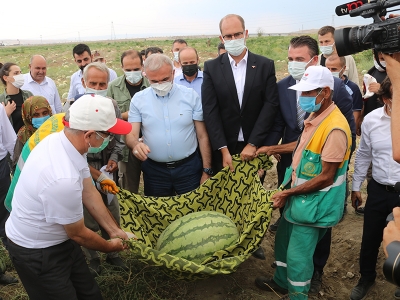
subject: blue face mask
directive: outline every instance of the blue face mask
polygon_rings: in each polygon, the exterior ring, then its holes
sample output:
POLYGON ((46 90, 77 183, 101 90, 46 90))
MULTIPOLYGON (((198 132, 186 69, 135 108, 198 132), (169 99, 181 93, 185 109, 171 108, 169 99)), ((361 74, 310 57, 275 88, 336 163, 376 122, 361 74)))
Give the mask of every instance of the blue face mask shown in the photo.
POLYGON ((316 112, 321 108, 321 105, 324 100, 324 99, 318 104, 316 104, 316 100, 317 96, 321 93, 322 89, 316 96, 312 97, 300 96, 299 99, 299 104, 302 109, 307 113, 316 112))
POLYGON ((32 123, 33 127, 37 129, 38 128, 48 119, 51 117, 48 115, 40 118, 32 118, 32 123))

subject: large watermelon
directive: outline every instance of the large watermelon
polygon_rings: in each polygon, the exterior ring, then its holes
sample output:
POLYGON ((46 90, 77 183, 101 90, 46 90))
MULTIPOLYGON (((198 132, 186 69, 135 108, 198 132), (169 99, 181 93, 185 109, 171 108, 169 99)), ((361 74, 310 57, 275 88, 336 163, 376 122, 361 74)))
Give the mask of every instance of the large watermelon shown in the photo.
POLYGON ((230 218, 221 213, 213 211, 203 211, 188 214, 171 223, 161 234, 157 242, 156 249, 162 252, 175 256, 183 258, 196 263, 200 263, 205 259, 209 257, 216 251, 225 249, 238 241, 239 235, 237 228, 230 218))

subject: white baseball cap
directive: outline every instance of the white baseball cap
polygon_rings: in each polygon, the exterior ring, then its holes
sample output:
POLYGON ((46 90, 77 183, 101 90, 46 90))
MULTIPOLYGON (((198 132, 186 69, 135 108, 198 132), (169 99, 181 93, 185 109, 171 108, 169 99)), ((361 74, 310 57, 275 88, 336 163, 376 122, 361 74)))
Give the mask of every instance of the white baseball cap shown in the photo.
POLYGON ((82 130, 84 131, 88 130, 103 131, 123 135, 127 134, 132 130, 132 126, 129 122, 116 118, 115 109, 111 99, 99 95, 91 94, 85 94, 73 103, 69 109, 69 122, 64 121, 64 125, 72 129, 82 130))
POLYGON ((293 90, 302 91, 309 91, 314 90, 320 88, 329 87, 332 91, 334 88, 334 81, 332 73, 326 67, 320 66, 311 66, 306 69, 304 74, 299 83, 288 88, 293 90))

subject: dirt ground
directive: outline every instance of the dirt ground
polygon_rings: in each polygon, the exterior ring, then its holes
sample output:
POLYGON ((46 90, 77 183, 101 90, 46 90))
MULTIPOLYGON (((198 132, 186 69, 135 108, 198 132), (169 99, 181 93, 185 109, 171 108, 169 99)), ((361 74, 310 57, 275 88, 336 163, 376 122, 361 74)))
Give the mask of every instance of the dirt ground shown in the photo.
MULTIPOLYGON (((343 220, 332 229, 332 241, 330 257, 324 270, 322 289, 318 295, 309 297, 309 299, 317 299, 336 300, 349 299, 352 288, 357 284, 359 277, 359 265, 358 261, 361 242, 363 222, 363 217, 354 213, 349 196, 347 203, 347 212, 343 220)), ((266 260, 264 261, 251 257, 240 265, 236 273, 226 276, 219 276, 193 283, 191 294, 193 299, 226 300, 230 299, 235 300, 254 299, 273 300, 278 299, 283 295, 262 291, 255 286, 254 281, 257 276, 263 276, 272 277, 274 270, 271 265, 274 261, 274 243, 275 235, 268 230, 262 243, 262 247, 266 255, 266 260)), ((367 295, 366 300, 381 300, 392 299, 396 287, 387 281, 383 275, 382 268, 385 258, 383 250, 380 249, 377 265, 377 276, 376 283, 367 295)), ((276 172, 274 167, 267 174, 264 185, 268 189, 274 188, 277 183, 276 172)), ((349 179, 351 179, 354 168, 354 154, 349 170, 349 179)), ((274 210, 271 225, 279 216, 279 210, 274 210)), ((362 191, 364 201, 366 197, 365 189, 366 182, 364 182, 362 191)))

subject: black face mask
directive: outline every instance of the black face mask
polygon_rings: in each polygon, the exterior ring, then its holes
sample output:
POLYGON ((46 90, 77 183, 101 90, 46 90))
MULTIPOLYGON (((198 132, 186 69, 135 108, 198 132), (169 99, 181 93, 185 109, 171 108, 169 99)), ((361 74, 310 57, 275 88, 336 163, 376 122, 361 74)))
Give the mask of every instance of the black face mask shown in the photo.
POLYGON ((82 72, 83 72, 84 69, 87 65, 82 66, 82 65, 79 67, 82 72))
POLYGON ((194 75, 198 72, 198 65, 196 64, 192 64, 190 65, 182 65, 182 73, 185 75, 190 77, 194 75))

